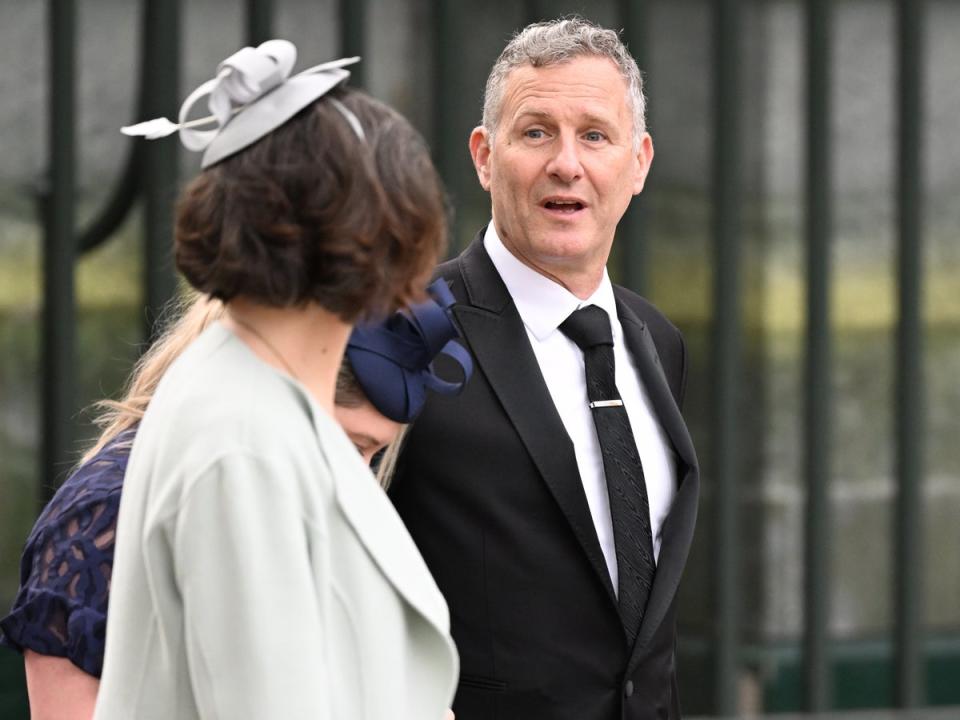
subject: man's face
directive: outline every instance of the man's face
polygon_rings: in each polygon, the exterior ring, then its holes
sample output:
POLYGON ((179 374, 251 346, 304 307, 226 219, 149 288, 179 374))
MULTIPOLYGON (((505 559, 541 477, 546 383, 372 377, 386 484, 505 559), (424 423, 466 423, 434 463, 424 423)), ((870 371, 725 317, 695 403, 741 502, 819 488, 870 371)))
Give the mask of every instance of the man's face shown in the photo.
POLYGON ((546 67, 523 66, 512 71, 506 78, 500 116, 492 144, 484 127, 476 128, 470 138, 470 148, 482 187, 491 193, 494 224, 503 243, 520 261, 577 292, 585 280, 598 283, 610 252, 615 230, 633 195, 641 192, 653 155, 652 141, 646 132, 634 152, 632 112, 627 100, 627 85, 610 59, 589 56, 546 67))

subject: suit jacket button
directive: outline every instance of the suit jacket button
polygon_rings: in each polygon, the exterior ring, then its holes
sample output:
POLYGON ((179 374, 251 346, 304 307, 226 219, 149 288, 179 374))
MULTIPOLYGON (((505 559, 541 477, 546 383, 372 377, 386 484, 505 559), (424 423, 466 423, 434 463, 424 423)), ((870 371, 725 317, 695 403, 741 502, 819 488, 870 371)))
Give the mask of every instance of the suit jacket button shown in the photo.
POLYGON ((634 689, 634 685, 632 680, 627 680, 624 687, 624 691, 625 697, 629 698, 633 695, 634 689))

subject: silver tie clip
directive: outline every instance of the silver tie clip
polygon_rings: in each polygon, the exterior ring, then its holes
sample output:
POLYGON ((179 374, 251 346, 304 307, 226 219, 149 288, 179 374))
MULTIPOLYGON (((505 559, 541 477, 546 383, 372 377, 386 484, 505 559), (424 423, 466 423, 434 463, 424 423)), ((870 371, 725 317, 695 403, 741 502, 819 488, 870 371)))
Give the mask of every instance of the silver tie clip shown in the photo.
POLYGON ((615 399, 613 400, 606 400, 590 402, 588 406, 592 409, 596 408, 615 407, 623 407, 623 400, 615 399))

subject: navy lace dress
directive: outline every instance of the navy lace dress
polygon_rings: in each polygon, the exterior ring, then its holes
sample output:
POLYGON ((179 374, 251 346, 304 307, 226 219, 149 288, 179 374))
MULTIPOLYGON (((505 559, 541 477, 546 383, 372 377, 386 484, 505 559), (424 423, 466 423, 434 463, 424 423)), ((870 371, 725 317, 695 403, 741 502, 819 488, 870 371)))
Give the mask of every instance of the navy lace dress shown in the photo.
POLYGON ((20 587, 10 613, 0 620, 0 644, 22 651, 29 649, 41 654, 67 658, 87 673, 99 677, 102 670, 109 588, 113 564, 115 531, 124 474, 135 430, 131 429, 119 435, 66 480, 40 515, 27 541, 20 565, 20 587))

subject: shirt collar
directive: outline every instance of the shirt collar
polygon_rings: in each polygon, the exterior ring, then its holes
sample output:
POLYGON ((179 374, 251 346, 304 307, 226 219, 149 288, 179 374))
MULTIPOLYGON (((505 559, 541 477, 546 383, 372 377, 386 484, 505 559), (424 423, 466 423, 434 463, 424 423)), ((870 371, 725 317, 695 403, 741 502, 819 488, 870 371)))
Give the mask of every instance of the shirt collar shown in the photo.
MULTIPOLYGON (((616 318, 616 304, 611 282, 605 267, 599 286, 589 298, 581 300, 564 287, 521 262, 504 246, 495 229, 494 222, 489 222, 484 237, 484 247, 505 285, 526 328, 542 343, 576 309, 592 304, 604 309, 612 320, 616 318)), ((611 322, 615 341, 619 340, 619 322, 611 322)))

